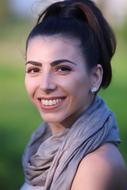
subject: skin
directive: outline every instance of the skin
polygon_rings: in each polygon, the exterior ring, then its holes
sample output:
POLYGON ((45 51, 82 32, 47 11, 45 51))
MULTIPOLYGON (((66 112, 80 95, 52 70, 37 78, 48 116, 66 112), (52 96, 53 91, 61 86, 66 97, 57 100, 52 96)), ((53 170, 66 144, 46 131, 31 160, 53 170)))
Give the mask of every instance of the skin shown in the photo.
POLYGON ((94 96, 90 91, 91 87, 95 87, 99 88, 102 78, 102 69, 100 65, 98 65, 90 71, 88 71, 86 63, 81 53, 80 44, 79 40, 66 38, 59 35, 53 36, 37 36, 29 41, 28 47, 26 55, 26 71, 25 82, 26 88, 30 97, 32 101, 39 111, 41 116, 49 125, 54 133, 64 129, 65 127, 69 127, 76 119, 79 114, 90 105, 93 100, 94 96), (43 106, 40 99, 57 99, 57 97, 64 97, 60 105, 54 108, 50 106, 46 107, 43 106))
MULTIPOLYGON (((98 65, 90 70, 87 69, 87 64, 84 58, 81 53, 80 42, 76 39, 71 39, 63 36, 57 35, 52 36, 37 36, 33 38, 29 41, 27 50, 26 55, 26 71, 25 82, 26 88, 31 100, 38 110, 40 114, 44 121, 46 121, 51 128, 52 133, 56 133, 65 129, 65 127, 68 127, 75 121, 79 114, 91 104, 94 98, 94 94, 90 92, 91 88, 95 87, 99 89, 102 80, 103 72, 102 67, 98 65), (40 99, 57 99, 62 97, 61 102, 54 106, 45 106, 41 103, 40 99)), ((93 152, 87 155, 80 163, 72 184, 71 190, 125 190, 125 176, 126 171, 125 167, 124 162, 117 148, 109 143, 105 144, 93 152)))
POLYGON ((106 143, 99 148, 95 151, 89 154, 83 159, 79 165, 78 169, 72 184, 71 190, 127 190, 127 170, 123 159, 118 149, 115 145, 108 143, 106 143))

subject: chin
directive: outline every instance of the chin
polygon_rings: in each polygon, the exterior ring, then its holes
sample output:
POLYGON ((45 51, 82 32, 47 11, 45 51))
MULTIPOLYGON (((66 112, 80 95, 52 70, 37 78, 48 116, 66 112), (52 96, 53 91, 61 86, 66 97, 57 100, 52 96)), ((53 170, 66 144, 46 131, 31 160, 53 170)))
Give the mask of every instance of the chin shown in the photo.
POLYGON ((61 115, 60 117, 59 114, 50 114, 52 113, 48 114, 50 113, 46 114, 40 113, 41 116, 43 120, 44 121, 48 123, 62 123, 65 119, 66 121, 66 117, 61 115))

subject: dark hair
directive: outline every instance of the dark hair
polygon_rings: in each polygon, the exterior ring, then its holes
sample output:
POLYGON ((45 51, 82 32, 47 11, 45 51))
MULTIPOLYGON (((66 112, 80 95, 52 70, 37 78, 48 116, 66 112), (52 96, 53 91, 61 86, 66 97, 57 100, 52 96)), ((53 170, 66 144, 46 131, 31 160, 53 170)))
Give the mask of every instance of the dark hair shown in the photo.
POLYGON ((100 63, 103 69, 103 77, 101 85, 102 88, 107 88, 110 83, 112 78, 111 59, 114 53, 116 48, 116 44, 115 37, 109 25, 103 16, 101 12, 92 1, 88 0, 67 0, 54 3, 41 13, 38 19, 36 24, 30 33, 27 40, 26 45, 26 50, 30 39, 38 35, 49 35, 60 34, 64 35, 68 37, 73 37, 79 39, 81 42, 81 48, 84 56, 87 61, 89 69, 100 63))

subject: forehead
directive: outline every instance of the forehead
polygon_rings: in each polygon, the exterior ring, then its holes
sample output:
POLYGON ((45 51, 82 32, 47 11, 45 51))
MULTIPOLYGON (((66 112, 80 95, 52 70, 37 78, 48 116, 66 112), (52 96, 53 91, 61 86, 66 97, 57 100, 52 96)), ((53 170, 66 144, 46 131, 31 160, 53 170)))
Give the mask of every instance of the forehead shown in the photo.
POLYGON ((80 58, 84 59, 83 58, 80 47, 81 43, 79 40, 72 38, 67 37, 60 35, 54 35, 52 36, 37 36, 29 40, 28 46, 26 54, 27 59, 42 59, 51 61, 53 61, 49 59, 53 59, 64 58, 69 59, 75 59, 75 61, 80 58))

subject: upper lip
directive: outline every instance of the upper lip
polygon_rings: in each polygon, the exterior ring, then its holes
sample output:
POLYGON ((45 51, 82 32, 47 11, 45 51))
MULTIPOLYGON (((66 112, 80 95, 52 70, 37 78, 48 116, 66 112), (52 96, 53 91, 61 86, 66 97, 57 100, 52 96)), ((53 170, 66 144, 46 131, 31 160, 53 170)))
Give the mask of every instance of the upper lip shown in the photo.
POLYGON ((43 99, 48 100, 61 99, 59 98, 63 99, 67 97, 65 96, 56 96, 54 97, 38 97, 38 100, 42 100, 43 99))

